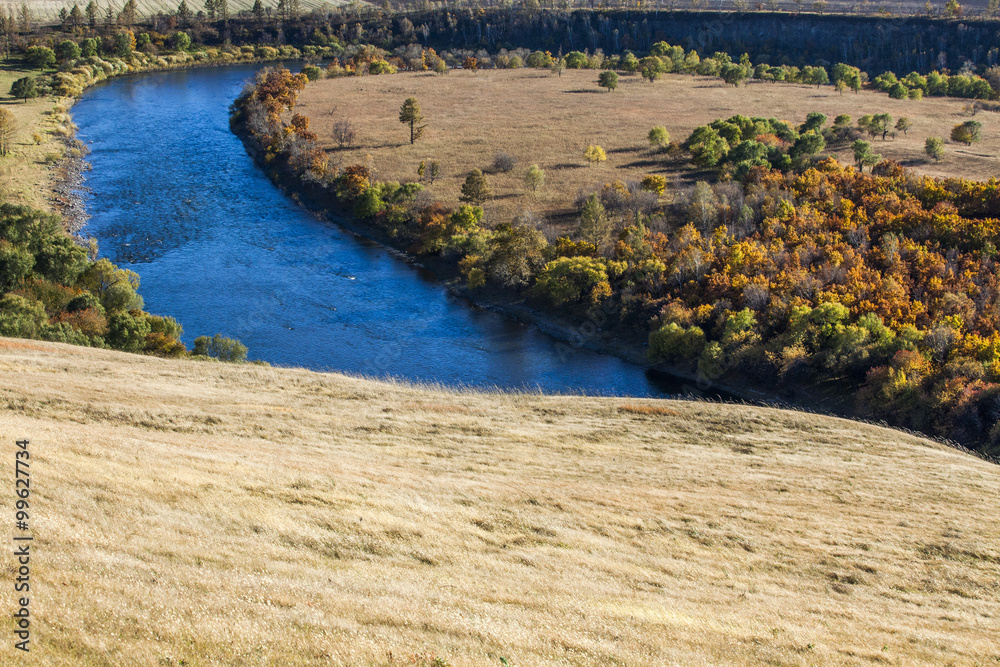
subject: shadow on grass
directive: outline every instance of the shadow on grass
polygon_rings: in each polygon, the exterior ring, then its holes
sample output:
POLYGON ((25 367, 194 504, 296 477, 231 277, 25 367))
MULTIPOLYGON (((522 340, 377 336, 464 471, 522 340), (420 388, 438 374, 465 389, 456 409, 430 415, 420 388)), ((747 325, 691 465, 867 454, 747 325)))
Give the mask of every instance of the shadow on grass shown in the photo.
POLYGON ((560 164, 554 165, 550 168, 554 170, 569 169, 580 169, 585 168, 585 165, 578 164, 574 163, 564 163, 560 164))
POLYGON ((563 92, 575 94, 603 94, 607 92, 603 89, 594 89, 596 90, 588 89, 576 89, 574 90, 568 90, 563 92))

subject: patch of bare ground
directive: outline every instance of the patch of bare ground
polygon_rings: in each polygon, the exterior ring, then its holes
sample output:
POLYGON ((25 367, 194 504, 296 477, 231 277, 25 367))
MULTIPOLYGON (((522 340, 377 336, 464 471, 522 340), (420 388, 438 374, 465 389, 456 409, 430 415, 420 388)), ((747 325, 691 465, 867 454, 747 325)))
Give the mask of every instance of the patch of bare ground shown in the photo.
MULTIPOLYGON (((778 410, 676 401, 454 391, 288 369, 167 360, 31 341, 0 339, 0 468, 13 480, 14 440, 30 437, 35 558, 32 571, 33 665, 181 664, 400 665, 416 654, 438 656, 452 665, 511 665, 702 664, 982 664, 999 660, 1000 573, 1000 468, 917 437, 849 421, 778 410)), ((12 586, 0 586, 0 606, 13 609, 12 586)))

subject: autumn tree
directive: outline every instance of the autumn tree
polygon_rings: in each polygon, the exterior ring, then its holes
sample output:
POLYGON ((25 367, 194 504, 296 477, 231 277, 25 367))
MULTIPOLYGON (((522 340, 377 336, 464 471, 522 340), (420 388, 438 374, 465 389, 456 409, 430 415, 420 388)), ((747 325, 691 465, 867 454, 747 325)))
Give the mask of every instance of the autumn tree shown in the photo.
POLYGON ((950 135, 952 140, 966 144, 967 146, 974 142, 980 141, 981 137, 982 123, 970 120, 953 127, 950 135))
POLYGON ((410 140, 412 145, 422 134, 427 125, 419 125, 425 118, 421 112, 417 99, 412 97, 405 100, 401 108, 399 115, 399 121, 403 124, 409 125, 410 133, 410 140))
POLYGON ((524 178, 525 184, 533 193, 540 189, 544 186, 545 178, 545 173, 537 164, 533 164, 526 172, 524 178))
POLYGON ((473 169, 467 177, 461 188, 460 200, 478 206, 491 197, 491 193, 487 179, 481 170, 477 169, 473 169))
POLYGON ((607 160, 606 154, 603 148, 598 145, 589 145, 584 152, 584 157, 588 162, 589 164, 593 165, 607 160))
POLYGON ((4 108, 0 108, 0 156, 4 156, 8 154, 16 129, 16 118, 12 112, 4 108))

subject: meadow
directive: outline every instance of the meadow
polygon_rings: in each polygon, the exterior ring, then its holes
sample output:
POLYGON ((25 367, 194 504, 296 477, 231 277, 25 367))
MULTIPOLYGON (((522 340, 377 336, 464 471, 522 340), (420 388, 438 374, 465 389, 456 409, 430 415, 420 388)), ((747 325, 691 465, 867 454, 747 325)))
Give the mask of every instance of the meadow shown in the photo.
MULTIPOLYGON (((469 392, 280 368, 161 359, 33 341, 0 339, 0 437, 4 477, 13 479, 14 439, 31 439, 33 665, 185 664, 378 665, 510 665, 702 664, 847 665, 984 664, 998 660, 1000 525, 995 509, 1000 470, 980 459, 901 432, 834 418, 763 408, 676 401, 469 392)), ((12 609, 12 587, 0 587, 0 606, 12 609)))
MULTIPOLYGON (((484 208, 500 222, 529 211, 555 222, 570 222, 577 216, 576 198, 617 179, 639 181, 649 173, 667 176, 666 203, 700 179, 713 180, 714 174, 698 172, 684 155, 652 151, 646 135, 653 126, 663 125, 675 142, 682 142, 699 125, 734 115, 776 117, 800 125, 813 110, 828 115, 828 127, 837 115, 849 114, 855 123, 861 115, 883 113, 910 118, 913 128, 886 141, 873 140, 873 150, 923 174, 984 180, 1000 175, 1000 120, 994 112, 979 111, 974 118, 983 124, 983 141, 968 147, 947 140, 953 126, 971 118, 966 110, 970 101, 948 98, 897 101, 880 92, 838 93, 833 87, 751 82, 739 87, 726 86, 720 79, 667 74, 652 84, 638 76, 620 76, 618 88, 612 92, 597 87, 597 71, 563 70, 561 77, 544 69, 453 71, 443 76, 427 73, 324 79, 311 83, 300 95, 295 111, 310 117, 311 125, 335 164, 373 164, 377 180, 416 181, 419 162, 439 162, 442 176, 427 186, 434 198, 449 206, 457 206, 462 182, 473 167, 486 171, 494 197, 484 208), (411 146, 407 128, 398 122, 399 108, 407 97, 416 97, 427 120, 424 135, 411 146), (358 136, 351 148, 341 148, 330 138, 334 122, 350 120, 358 136), (545 188, 533 193, 524 186, 524 171, 534 163, 545 171, 545 188), (934 163, 924 153, 924 142, 929 135, 946 139, 944 158, 934 163), (590 167, 582 155, 589 144, 598 144, 607 152, 607 161, 590 167), (512 155, 518 162, 512 171, 500 174, 491 169, 497 152, 512 155)), ((849 165, 854 162, 849 143, 827 151, 849 165)))
POLYGON ((53 167, 67 149, 61 138, 72 136, 73 126, 64 101, 60 103, 49 97, 40 97, 26 101, 13 99, 10 95, 11 84, 17 79, 26 76, 36 76, 37 70, 22 69, 7 62, 0 71, 0 106, 14 114, 17 128, 12 144, 11 154, 0 161, 0 191, 8 202, 28 205, 51 212, 57 206, 52 194, 61 177, 53 167))

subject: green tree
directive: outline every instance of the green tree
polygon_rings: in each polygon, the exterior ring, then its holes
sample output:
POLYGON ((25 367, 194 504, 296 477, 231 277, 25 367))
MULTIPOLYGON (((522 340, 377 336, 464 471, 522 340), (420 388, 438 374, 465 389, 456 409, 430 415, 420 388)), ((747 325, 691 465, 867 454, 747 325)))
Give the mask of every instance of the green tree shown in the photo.
POLYGON ((90 38, 86 38, 81 43, 81 57, 92 57, 97 55, 98 47, 96 39, 90 38))
POLYGON ((492 196, 487 179, 481 170, 477 169, 473 169, 467 177, 461 188, 460 201, 467 202, 476 205, 480 205, 492 196))
POLYGON ((201 336, 195 339, 191 355, 213 357, 222 361, 239 363, 246 361, 248 348, 238 340, 225 337, 217 333, 212 338, 201 336))
POLYGON ((701 355, 705 345, 705 336, 703 330, 696 326, 685 328, 676 323, 671 322, 654 331, 649 334, 647 354, 651 361, 669 361, 679 358, 690 359, 701 355))
POLYGON ((908 130, 912 127, 912 123, 908 117, 900 117, 897 121, 895 125, 895 129, 902 132, 905 136, 908 130))
POLYGON ((261 2, 261 0, 255 0, 251 11, 253 16, 255 20, 259 23, 263 21, 265 11, 261 2))
POLYGON ((871 146, 868 142, 858 139, 852 144, 852 148, 856 164, 859 170, 863 170, 865 166, 873 166, 882 160, 881 155, 874 153, 871 146))
POLYGON ((944 154, 944 143, 943 139, 936 137, 927 137, 925 144, 925 153, 930 157, 936 161, 939 161, 944 154))
POLYGON ((592 244, 600 250, 607 244, 611 234, 612 224, 598 195, 594 193, 589 196, 584 204, 581 214, 580 227, 580 235, 586 241, 592 244))
POLYGON ((108 319, 108 332, 105 340, 110 347, 128 352, 138 352, 144 347, 147 335, 152 331, 149 323, 140 311, 119 311, 111 315, 108 319))
POLYGON ((539 274, 536 283, 536 293, 549 301, 555 306, 578 303, 585 298, 592 304, 596 304, 611 294, 606 268, 602 262, 590 257, 560 257, 548 263, 539 274))
POLYGON ((536 164, 534 164, 526 171, 524 179, 526 187, 530 188, 533 193, 544 187, 545 177, 545 172, 536 164))
POLYGON ((81 55, 81 49, 77 43, 71 40, 64 40, 56 48, 57 59, 64 62, 78 59, 81 55))
POLYGON ((40 46, 32 46, 25 50, 25 61, 34 68, 42 69, 53 66, 56 61, 56 56, 54 51, 48 47, 40 46))
POLYGON ((27 248, 20 246, 15 246, 5 239, 0 239, 0 293, 7 292, 15 288, 18 283, 29 275, 34 265, 34 256, 27 248))
POLYGON ((399 115, 399 122, 408 125, 410 130, 410 140, 412 145, 422 134, 427 125, 419 125, 425 118, 421 112, 417 99, 412 97, 406 99, 401 108, 399 115))
POLYGON ((599 87, 607 88, 609 92, 613 91, 618 86, 618 75, 615 71, 607 70, 600 73, 598 80, 599 87))
POLYGON ((173 49, 180 51, 185 51, 191 46, 191 40, 188 34, 182 31, 178 31, 172 35, 170 39, 173 49))
POLYGON ((825 141, 821 133, 811 130, 799 136, 789 151, 789 155, 793 158, 798 158, 819 153, 825 148, 825 141))
POLYGON ((93 30, 97 28, 99 13, 99 8, 95 0, 91 0, 85 8, 85 12, 88 26, 93 30))
POLYGON ((114 36, 114 52, 117 57, 124 59, 130 59, 136 45, 134 34, 130 31, 121 31, 114 36))
POLYGON ((10 92, 13 97, 23 99, 25 102, 29 99, 37 97, 39 94, 36 81, 33 77, 25 77, 13 81, 10 92))
POLYGON ((665 149, 669 145, 670 139, 670 135, 664 126, 655 126, 648 132, 647 139, 653 148, 665 149))

